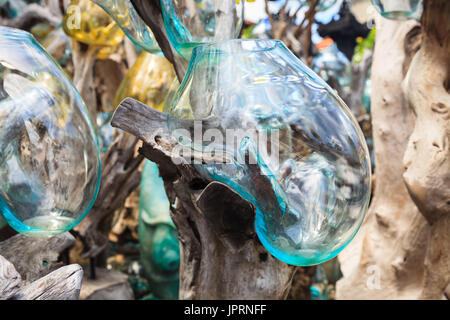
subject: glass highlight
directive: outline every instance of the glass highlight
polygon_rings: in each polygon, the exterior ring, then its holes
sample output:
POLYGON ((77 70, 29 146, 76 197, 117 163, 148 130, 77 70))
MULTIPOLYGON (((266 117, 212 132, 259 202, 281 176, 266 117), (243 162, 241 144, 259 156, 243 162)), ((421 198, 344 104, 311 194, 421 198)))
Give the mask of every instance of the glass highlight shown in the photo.
POLYGON ((63 71, 29 33, 14 28, 0 27, 0 147, 2 151, 0 155, 0 211, 10 226, 19 232, 28 236, 47 237, 70 230, 81 221, 91 208, 96 198, 100 182, 100 155, 93 125, 85 105, 76 89, 63 71))
POLYGON ((160 0, 163 18, 168 36, 171 43, 181 56, 189 60, 193 48, 202 44, 228 39, 237 38, 240 32, 243 23, 244 15, 244 6, 243 1, 227 0, 220 1, 210 0, 197 0, 193 1, 179 0, 160 0))
POLYGON ((105 10, 115 21, 127 36, 135 45, 139 46, 148 52, 155 53, 159 53, 161 50, 158 45, 150 28, 149 28, 138 14, 130 0, 91 0, 105 10))
POLYGON ((401 20, 414 19, 419 20, 422 14, 423 10, 423 0, 371 0, 372 4, 381 15, 386 18, 396 20, 401 20))
POLYGON ((361 225, 368 206, 370 195, 370 159, 364 137, 350 110, 328 85, 280 42, 275 40, 227 40, 194 48, 188 71, 179 89, 169 103, 168 128, 172 135, 180 144, 183 153, 187 153, 186 160, 190 160, 189 151, 201 152, 203 159, 195 165, 204 176, 227 184, 255 206, 256 210, 255 228, 261 242, 273 256, 289 264, 305 266, 321 263, 335 257, 352 239, 361 225))

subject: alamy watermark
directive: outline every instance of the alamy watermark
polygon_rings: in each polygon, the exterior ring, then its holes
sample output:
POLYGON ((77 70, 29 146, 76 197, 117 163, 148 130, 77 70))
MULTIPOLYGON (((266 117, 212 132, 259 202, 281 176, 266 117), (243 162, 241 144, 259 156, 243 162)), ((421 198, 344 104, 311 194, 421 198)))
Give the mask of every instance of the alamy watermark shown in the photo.
POLYGON ((177 141, 172 150, 172 161, 176 164, 184 163, 197 164, 229 164, 233 163, 242 165, 246 164, 251 165, 261 164, 262 161, 269 162, 272 167, 278 167, 280 159, 280 134, 279 130, 259 130, 255 128, 251 129, 243 129, 239 128, 233 129, 204 128, 204 121, 192 121, 190 126, 186 128, 177 128, 171 132, 171 137, 177 141))
POLYGON ((79 30, 81 27, 81 9, 79 6, 75 5, 71 5, 67 7, 66 12, 66 16, 67 18, 65 24, 66 22, 66 28, 69 30, 79 30))

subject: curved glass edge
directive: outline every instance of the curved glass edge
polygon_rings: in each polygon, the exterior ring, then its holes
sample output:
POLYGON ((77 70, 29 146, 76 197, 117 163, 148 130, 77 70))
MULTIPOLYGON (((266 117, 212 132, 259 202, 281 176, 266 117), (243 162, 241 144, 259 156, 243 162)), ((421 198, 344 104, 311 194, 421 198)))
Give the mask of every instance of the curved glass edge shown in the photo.
POLYGON ((38 42, 31 33, 20 29, 3 26, 0 26, 0 41, 2 41, 2 37, 7 35, 10 38, 15 38, 22 41, 28 40, 36 46, 37 50, 40 50, 57 69, 62 77, 66 82, 67 86, 72 88, 80 101, 82 106, 81 112, 86 119, 90 124, 90 135, 94 138, 97 145, 97 156, 99 169, 96 187, 93 198, 83 214, 81 214, 79 218, 68 225, 62 230, 56 230, 52 232, 42 229, 28 226, 15 217, 3 200, 0 196, 0 207, 8 210, 5 212, 0 212, 9 225, 16 231, 27 236, 42 237, 50 237, 63 232, 70 230, 81 222, 90 211, 95 203, 100 188, 102 167, 101 162, 101 155, 98 137, 94 129, 95 127, 91 116, 78 90, 61 67, 45 49, 38 42), (39 235, 39 231, 46 234, 44 236, 39 235), (34 236, 33 233, 37 233, 34 236))
POLYGON ((144 43, 146 42, 141 42, 132 35, 127 28, 125 28, 119 20, 111 11, 108 7, 104 5, 102 1, 96 0, 90 0, 97 5, 101 7, 117 24, 132 43, 137 46, 150 53, 157 54, 162 52, 158 45, 153 33, 134 8, 133 9, 136 15, 143 25, 145 25, 149 32, 151 33, 153 42, 152 44, 144 43))
MULTIPOLYGON (((160 0, 160 5, 162 10, 163 21, 166 26, 167 35, 171 44, 180 55, 187 60, 191 59, 193 49, 206 44, 213 44, 218 42, 198 42, 194 41, 189 43, 184 44, 180 42, 176 35, 167 26, 171 23, 176 25, 191 37, 190 33, 178 18, 177 19, 173 8, 171 5, 172 0, 160 0), (168 14, 173 11, 172 15, 168 14)), ((242 7, 239 23, 236 27, 235 37, 238 37, 241 31, 244 22, 245 12, 245 0, 242 0, 242 4, 240 4, 242 7)), ((227 40, 221 40, 224 41, 229 41, 227 40)))

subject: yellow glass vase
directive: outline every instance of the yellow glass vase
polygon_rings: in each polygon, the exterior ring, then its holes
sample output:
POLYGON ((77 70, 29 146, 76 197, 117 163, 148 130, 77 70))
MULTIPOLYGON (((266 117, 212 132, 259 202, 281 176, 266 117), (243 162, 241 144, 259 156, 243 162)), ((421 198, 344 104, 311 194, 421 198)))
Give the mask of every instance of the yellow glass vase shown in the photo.
POLYGON ((162 111, 164 106, 165 101, 176 75, 172 65, 165 57, 152 54, 146 52, 142 52, 132 67, 128 72, 120 85, 115 98, 116 107, 121 101, 127 97, 131 97, 156 109, 162 111))
POLYGON ((66 34, 80 42, 90 45, 104 46, 98 55, 98 59, 102 59, 106 58, 113 53, 117 45, 121 43, 124 37, 124 33, 112 18, 99 6, 89 0, 71 0, 68 6, 63 19, 63 28, 66 34))

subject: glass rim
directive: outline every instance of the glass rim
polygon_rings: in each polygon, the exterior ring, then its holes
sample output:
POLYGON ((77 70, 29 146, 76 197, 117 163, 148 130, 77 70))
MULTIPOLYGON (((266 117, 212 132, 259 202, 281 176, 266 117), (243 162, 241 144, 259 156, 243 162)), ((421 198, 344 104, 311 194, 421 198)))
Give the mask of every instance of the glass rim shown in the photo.
MULTIPOLYGON (((0 26, 0 35, 15 35, 19 36, 32 37, 33 39, 33 35, 30 32, 17 28, 6 26, 0 26)), ((1 41, 1 37, 0 39, 1 41)))
POLYGON ((207 53, 208 54, 234 54, 255 52, 265 52, 270 51, 280 46, 285 47, 284 43, 280 40, 274 39, 227 39, 211 42, 205 43, 195 47, 192 52, 192 56, 195 56, 207 53), (227 43, 237 44, 241 46, 242 51, 233 51, 227 50, 227 43), (263 46, 253 47, 246 47, 241 44, 245 43, 254 44, 263 44, 263 46))

